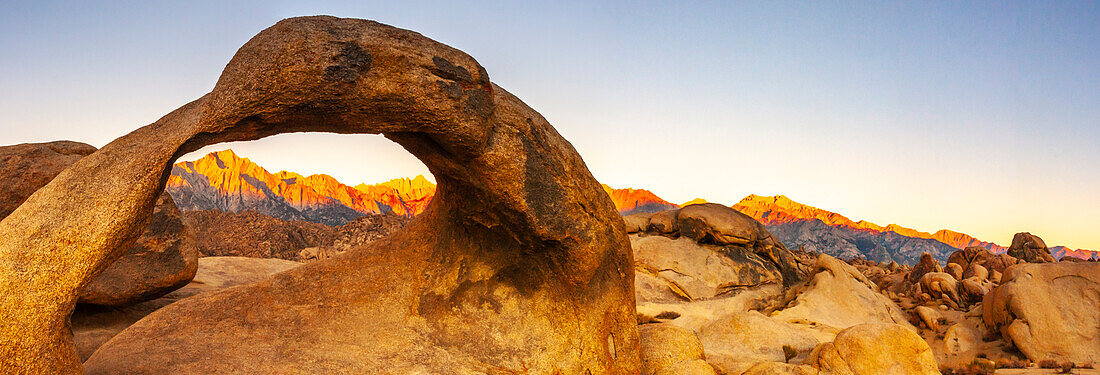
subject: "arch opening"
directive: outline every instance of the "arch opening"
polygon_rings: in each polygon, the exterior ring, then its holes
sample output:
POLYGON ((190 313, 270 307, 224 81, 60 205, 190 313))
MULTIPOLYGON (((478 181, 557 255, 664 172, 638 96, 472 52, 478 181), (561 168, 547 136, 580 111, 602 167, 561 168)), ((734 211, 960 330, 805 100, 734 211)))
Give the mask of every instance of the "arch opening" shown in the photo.
POLYGON ((574 149, 543 118, 512 95, 490 83, 484 69, 466 54, 411 32, 368 21, 307 16, 282 21, 251 39, 232 59, 212 92, 155 122, 117 139, 65 171, 0 223, 0 236, 15 239, 0 244, 0 264, 18 265, 19 271, 0 269, 0 310, 8 312, 11 325, 0 327, 4 355, 0 364, 30 366, 31 372, 68 373, 81 366, 73 357, 66 319, 74 303, 73 294, 108 263, 115 250, 138 236, 178 157, 210 144, 259 139, 279 133, 312 132, 384 134, 422 161, 440 184, 431 204, 409 227, 369 246, 387 251, 359 251, 285 272, 268 281, 182 300, 156 312, 102 346, 85 364, 90 374, 147 371, 206 373, 263 365, 272 373, 309 363, 321 372, 352 371, 344 366, 357 365, 367 372, 385 368, 400 373, 426 368, 461 369, 468 372, 507 371, 626 374, 639 372, 631 254, 621 217, 574 149), (208 347, 234 347, 235 351, 211 358, 208 347))

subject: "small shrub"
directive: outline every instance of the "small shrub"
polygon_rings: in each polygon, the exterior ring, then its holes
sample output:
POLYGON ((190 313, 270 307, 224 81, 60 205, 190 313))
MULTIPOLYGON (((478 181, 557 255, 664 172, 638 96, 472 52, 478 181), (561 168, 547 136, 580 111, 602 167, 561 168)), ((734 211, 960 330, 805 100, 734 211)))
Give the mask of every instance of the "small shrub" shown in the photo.
POLYGON ((1060 365, 1060 369, 1059 373, 1066 374, 1071 374, 1073 369, 1077 366, 1072 362, 1065 362, 1060 365))
POLYGON ((1039 366, 1040 368, 1049 369, 1053 369, 1060 368, 1060 364, 1055 361, 1056 360, 1049 359, 1045 359, 1039 362, 1039 366))
POLYGON ((1024 368, 1029 364, 1025 361, 1015 359, 1007 358, 999 358, 995 361, 997 369, 1015 369, 1024 368))
POLYGON ((675 319, 681 316, 679 313, 672 311, 664 311, 656 316, 655 319, 670 320, 675 319))
POLYGON ((990 360, 982 358, 976 358, 969 364, 954 368, 945 366, 940 368, 942 375, 993 375, 995 372, 995 364, 990 360))

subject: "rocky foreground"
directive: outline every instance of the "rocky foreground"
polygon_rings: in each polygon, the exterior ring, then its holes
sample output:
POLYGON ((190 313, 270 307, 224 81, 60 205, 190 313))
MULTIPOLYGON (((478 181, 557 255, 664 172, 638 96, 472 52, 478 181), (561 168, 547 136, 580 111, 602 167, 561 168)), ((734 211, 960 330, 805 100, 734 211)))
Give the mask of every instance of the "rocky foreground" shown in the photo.
MULTIPOLYGON (((1075 368, 1074 373, 1086 373, 1100 357, 1096 312, 1100 287, 1100 263, 1068 261, 1054 263, 1042 255, 1041 239, 1022 233, 1013 244, 1014 252, 1033 262, 975 247, 955 252, 945 266, 926 254, 915 267, 856 259, 846 262, 830 256, 787 250, 759 222, 727 207, 705 203, 659 213, 625 216, 634 255, 636 307, 644 374, 842 374, 1027 373, 1044 373, 1042 367, 1075 368)), ((72 317, 78 353, 86 360, 97 347, 149 313, 187 297, 227 287, 258 282, 303 263, 277 259, 217 256, 200 258, 197 276, 185 287, 155 300, 117 308, 82 306, 72 317)))

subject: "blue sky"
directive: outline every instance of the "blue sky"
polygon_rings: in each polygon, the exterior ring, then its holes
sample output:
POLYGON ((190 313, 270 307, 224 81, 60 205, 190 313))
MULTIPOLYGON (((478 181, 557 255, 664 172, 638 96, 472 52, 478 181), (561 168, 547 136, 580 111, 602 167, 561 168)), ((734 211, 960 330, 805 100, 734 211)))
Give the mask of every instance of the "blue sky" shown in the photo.
MULTIPOLYGON (((747 194, 784 194, 795 200, 881 224, 896 223, 928 231, 947 227, 1006 245, 1017 231, 1030 231, 1053 243, 1100 250, 1100 17, 1099 2, 866 3, 680 2, 420 2, 416 1, 228 2, 199 1, 173 4, 148 2, 3 2, 0 11, 0 144, 69 139, 100 146, 208 92, 236 49, 260 30, 287 16, 322 14, 371 19, 415 31, 468 52, 487 68, 491 79, 545 115, 578 149, 597 178, 613 186, 647 188, 675 203, 698 197, 731 205, 747 194)), ((330 174, 351 185, 426 172, 418 161, 382 137, 297 134, 207 148, 199 153, 229 147, 271 169, 330 174)))

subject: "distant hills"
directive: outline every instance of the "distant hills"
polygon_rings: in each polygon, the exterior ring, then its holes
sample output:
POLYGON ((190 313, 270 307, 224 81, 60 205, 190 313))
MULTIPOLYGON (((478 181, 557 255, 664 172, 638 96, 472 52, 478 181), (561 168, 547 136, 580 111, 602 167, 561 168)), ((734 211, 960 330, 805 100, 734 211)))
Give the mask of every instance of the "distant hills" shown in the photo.
MULTIPOLYGON (((209 154, 198 160, 174 164, 166 189, 182 210, 217 210, 236 213, 253 210, 266 215, 286 220, 303 220, 332 225, 342 225, 363 215, 390 213, 406 217, 421 213, 434 196, 436 185, 422 176, 395 179, 375 184, 346 185, 327 175, 321 174, 306 176, 286 171, 272 173, 246 158, 239 157, 230 149, 209 154)), ((1006 252, 1006 247, 945 228, 931 234, 895 224, 883 226, 862 220, 856 221, 837 213, 796 202, 782 195, 772 196, 749 195, 732 207, 760 221, 788 247, 799 247, 844 258, 864 257, 870 260, 913 264, 924 251, 943 261, 955 250, 971 246, 980 246, 997 253, 1006 252)), ((618 189, 602 185, 618 210, 624 215, 664 211, 682 206, 665 200, 648 190, 628 188, 618 189)), ((1055 246, 1050 248, 1054 257, 1100 258, 1099 252, 1055 246)), ((682 205, 706 202, 698 198, 682 205)))

